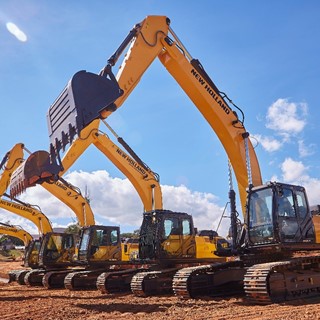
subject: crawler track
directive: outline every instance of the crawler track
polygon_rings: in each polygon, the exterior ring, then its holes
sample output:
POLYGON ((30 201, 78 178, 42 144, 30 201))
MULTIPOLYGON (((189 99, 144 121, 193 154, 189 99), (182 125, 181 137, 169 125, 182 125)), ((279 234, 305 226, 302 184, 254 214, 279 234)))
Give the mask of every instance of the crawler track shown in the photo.
POLYGON ((30 271, 30 269, 26 270, 25 269, 23 270, 13 270, 8 273, 9 279, 8 283, 16 281, 21 285, 24 285, 24 277, 26 273, 30 271))
POLYGON ((172 284, 173 278, 178 269, 176 268, 167 269, 155 271, 140 272, 133 276, 131 283, 131 289, 133 293, 137 296, 143 297, 156 295, 171 294, 173 293, 172 284))
POLYGON ((29 286, 42 286, 42 279, 46 272, 44 269, 35 269, 26 273, 24 277, 24 283, 29 286))
POLYGON ((64 288, 64 279, 68 273, 72 272, 72 270, 64 270, 60 271, 52 271, 45 273, 42 279, 42 283, 45 288, 50 289, 64 288))
POLYGON ((285 261, 259 264, 253 266, 248 269, 244 281, 244 287, 247 297, 252 303, 261 304, 266 304, 293 300, 315 296, 320 296, 320 256, 311 257, 297 258, 285 261))
POLYGON ((131 288, 130 285, 132 278, 136 273, 141 272, 141 269, 127 269, 129 270, 114 271, 104 272, 98 276, 96 284, 97 289, 101 291, 101 293, 109 293, 126 292, 130 292, 131 288))
POLYGON ((245 272, 245 269, 241 261, 235 261, 237 262, 217 263, 213 264, 189 267, 181 269, 176 273, 173 279, 173 291, 177 297, 184 299, 194 298, 198 296, 208 296, 229 295, 241 292, 243 291, 243 280, 245 272))
POLYGON ((96 284, 98 276, 106 270, 104 269, 101 269, 97 270, 88 270, 73 272, 68 273, 64 279, 64 285, 66 289, 73 290, 88 290, 97 289, 96 284))

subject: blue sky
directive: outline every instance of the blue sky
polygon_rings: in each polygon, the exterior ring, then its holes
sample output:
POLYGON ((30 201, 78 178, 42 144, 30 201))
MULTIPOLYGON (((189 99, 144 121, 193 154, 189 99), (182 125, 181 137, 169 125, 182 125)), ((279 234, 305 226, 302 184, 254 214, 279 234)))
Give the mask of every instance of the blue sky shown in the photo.
MULTIPOLYGON (((319 203, 320 193, 319 146, 318 139, 319 115, 320 44, 318 40, 320 32, 320 3, 314 0, 228 1, 199 1, 195 4, 184 1, 90 1, 31 1, 0 0, 0 98, 2 139, 0 146, 1 157, 18 142, 23 142, 29 150, 48 150, 49 143, 46 112, 72 75, 80 70, 98 72, 134 25, 149 15, 165 15, 171 19, 171 27, 194 58, 199 59, 210 76, 220 90, 226 92, 245 113, 245 125, 255 143, 264 181, 277 180, 306 185, 311 204, 319 203)), ((147 71, 138 86, 119 110, 107 119, 115 130, 155 172, 159 173, 166 208, 192 213, 199 229, 216 227, 227 199, 228 187, 227 158, 221 144, 196 108, 159 62, 155 61, 147 71)), ((98 151, 91 147, 69 171, 67 178, 84 191, 87 187, 98 223, 119 224, 124 231, 137 229, 141 221, 142 205, 135 191, 121 173, 98 151), (103 181, 104 189, 97 189, 97 181, 103 181)), ((37 186, 20 197, 31 204, 39 204, 56 227, 75 221, 73 213, 37 186)), ((0 211, 0 221, 11 221, 33 231, 34 227, 24 220, 4 211, 0 211)), ((228 222, 226 218, 220 233, 226 233, 228 222)))

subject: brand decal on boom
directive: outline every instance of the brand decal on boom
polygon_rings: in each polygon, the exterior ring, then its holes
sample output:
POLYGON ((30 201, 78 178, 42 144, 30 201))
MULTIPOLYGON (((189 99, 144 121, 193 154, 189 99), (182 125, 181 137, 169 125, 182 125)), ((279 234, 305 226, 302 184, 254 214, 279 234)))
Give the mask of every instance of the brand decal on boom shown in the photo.
POLYGON ((143 175, 147 175, 146 171, 140 166, 139 167, 138 163, 133 160, 126 155, 123 151, 118 148, 116 151, 119 155, 120 155, 133 167, 139 172, 143 175))
POLYGON ((230 113, 230 109, 225 104, 223 100, 208 84, 200 75, 195 69, 192 69, 191 72, 194 77, 195 77, 208 93, 216 102, 226 114, 228 114, 230 113))

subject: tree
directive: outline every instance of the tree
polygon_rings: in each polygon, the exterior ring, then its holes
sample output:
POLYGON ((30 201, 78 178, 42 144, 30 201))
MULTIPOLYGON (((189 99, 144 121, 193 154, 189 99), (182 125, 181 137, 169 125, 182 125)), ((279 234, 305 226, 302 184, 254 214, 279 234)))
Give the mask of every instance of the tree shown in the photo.
POLYGON ((136 239, 140 237, 139 236, 140 229, 136 229, 138 230, 134 230, 133 232, 122 233, 120 234, 121 238, 132 238, 136 239))
POLYGON ((70 225, 65 229, 65 233, 78 234, 79 234, 81 228, 78 223, 70 225))
POLYGON ((3 245, 3 243, 10 241, 14 244, 12 245, 19 246, 23 246, 24 244, 24 243, 21 239, 11 236, 7 235, 3 235, 1 236, 0 237, 0 245, 3 245))

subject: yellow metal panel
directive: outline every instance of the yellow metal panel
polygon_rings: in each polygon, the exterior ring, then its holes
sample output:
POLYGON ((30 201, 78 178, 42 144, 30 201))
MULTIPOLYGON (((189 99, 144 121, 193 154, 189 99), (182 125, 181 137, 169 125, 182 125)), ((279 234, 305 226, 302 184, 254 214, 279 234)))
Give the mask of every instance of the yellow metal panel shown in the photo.
POLYGON ((23 162, 23 151, 24 145, 21 143, 17 143, 7 154, 8 159, 4 166, 3 171, 0 177, 0 196, 2 196, 6 191, 9 185, 11 175, 15 169, 17 169, 19 165, 23 162))
POLYGON ((316 243, 320 243, 320 215, 314 215, 312 218, 314 224, 316 236, 316 243))

